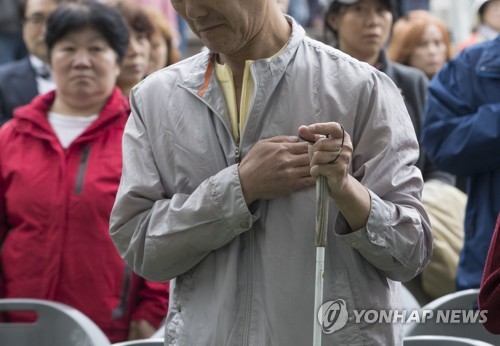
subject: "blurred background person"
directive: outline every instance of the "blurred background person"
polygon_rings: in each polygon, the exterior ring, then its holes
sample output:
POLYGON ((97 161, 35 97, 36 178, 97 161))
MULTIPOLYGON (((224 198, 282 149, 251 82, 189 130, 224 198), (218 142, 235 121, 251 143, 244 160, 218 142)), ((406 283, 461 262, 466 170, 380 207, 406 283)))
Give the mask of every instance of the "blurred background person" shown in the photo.
POLYGON ((179 19, 173 7, 172 8, 171 0, 134 0, 138 3, 145 7, 151 7, 159 11, 166 19, 170 23, 171 28, 174 32, 174 36, 176 41, 179 39, 178 34, 178 27, 179 19))
POLYGON ((444 22, 427 11, 421 10, 415 10, 408 13, 396 21, 393 27, 391 38, 387 50, 389 59, 404 65, 415 67, 422 70, 430 80, 438 70, 442 67, 444 63, 450 60, 452 56, 452 48, 448 32, 444 22))
MULTIPOLYGON (((389 76, 400 90, 417 135, 419 134, 424 111, 426 90, 428 81, 423 72, 418 69, 390 61, 387 57, 385 50, 393 22, 393 15, 396 9, 395 1, 389 0, 333 0, 325 15, 325 26, 333 36, 334 40, 333 45, 345 53, 357 59, 368 63, 389 76)), ((454 185, 455 180, 453 175, 437 170, 426 158, 422 151, 416 165, 421 169, 424 180, 436 179, 454 185)))
POLYGON ((55 88, 55 84, 52 78, 50 66, 47 60, 47 48, 44 39, 47 18, 54 11, 58 4, 66 0, 26 0, 20 11, 23 17, 23 39, 30 55, 20 60, 1 65, 0 68, 0 125, 12 117, 14 108, 27 104, 37 95, 45 93, 55 88))
POLYGON ((151 47, 149 65, 147 73, 148 75, 158 70, 175 63, 181 61, 181 53, 177 48, 175 42, 175 35, 171 25, 161 12, 152 7, 144 7, 151 21, 153 27, 153 31, 150 37, 150 43, 151 47))
POLYGON ((478 299, 479 309, 488 311, 488 318, 483 324, 488 331, 495 334, 500 334, 500 212, 499 214, 488 253, 483 275, 478 299))
POLYGON ((475 0, 473 4, 473 12, 476 17, 476 24, 473 28, 473 30, 470 35, 457 45, 457 52, 461 51, 465 48, 484 41, 494 39, 500 32, 500 0, 475 0))
MULTIPOLYGON (((101 3, 90 0, 60 5, 48 19, 46 41, 57 89, 37 97, 28 105, 15 109, 14 116, 0 130, 0 296, 8 298, 35 298, 51 300, 67 304, 83 312, 101 328, 112 342, 135 338, 149 337, 159 326, 167 311, 167 284, 147 282, 131 272, 117 252, 109 235, 109 218, 120 180, 122 164, 121 145, 122 134, 130 111, 128 101, 115 84, 128 45, 128 28, 120 14, 101 3)), ((9 318, 13 321, 22 321, 31 316, 13 313, 9 318)))
POLYGON ((469 47, 451 60, 436 74, 429 85, 427 103, 421 137, 422 142, 429 156, 438 167, 451 173, 467 178, 467 204, 464 225, 464 245, 461 251, 458 267, 456 285, 458 290, 473 288, 479 288, 486 258, 497 216, 500 210, 500 36, 493 40, 489 40, 469 47))
MULTIPOLYGON (((333 0, 325 15, 325 27, 333 34, 334 46, 357 59, 366 62, 389 76, 400 90, 417 135, 419 136, 423 118, 426 99, 426 92, 428 80, 424 73, 419 69, 394 62, 387 58, 385 47, 389 37, 397 7, 395 1, 389 0, 333 0)), ((416 165, 421 171, 425 182, 422 202, 426 197, 426 211, 433 216, 435 221, 447 221, 443 236, 435 239, 445 238, 443 242, 434 243, 434 247, 444 244, 444 250, 438 250, 431 261, 439 268, 438 273, 442 272, 441 252, 444 252, 445 264, 446 269, 457 265, 459 252, 462 246, 461 235, 462 229, 455 226, 461 224, 465 207, 465 197, 455 187, 455 177, 451 174, 437 169, 427 157, 425 152, 421 148, 419 158, 416 165), (453 204, 444 204, 442 198, 448 196, 457 197, 449 199, 453 204), (463 211, 456 213, 456 209, 463 211), (448 245, 451 240, 452 246, 448 245), (452 256, 447 255, 451 252, 452 256)), ((435 287, 436 271, 430 270, 430 279, 424 283, 421 274, 406 285, 422 305, 429 302, 433 297, 454 290, 455 269, 447 276, 441 276, 442 281, 448 283, 435 287)), ((433 228, 433 234, 439 231, 433 228)))
POLYGON ((150 63, 151 45, 151 37, 154 31, 154 28, 150 18, 147 13, 144 6, 132 0, 105 0, 108 4, 119 11, 127 23, 130 35, 127 53, 121 65, 121 71, 117 80, 117 85, 126 97, 128 97, 131 89, 147 75, 150 63))
POLYGON ((305 27, 308 23, 309 19, 309 4, 307 0, 278 0, 282 8, 283 13, 286 13, 293 17, 298 23, 305 27))
POLYGON ((26 56, 27 52, 22 35, 22 26, 23 18, 21 12, 21 7, 24 0, 0 0, 0 64, 2 64, 20 59, 26 56))

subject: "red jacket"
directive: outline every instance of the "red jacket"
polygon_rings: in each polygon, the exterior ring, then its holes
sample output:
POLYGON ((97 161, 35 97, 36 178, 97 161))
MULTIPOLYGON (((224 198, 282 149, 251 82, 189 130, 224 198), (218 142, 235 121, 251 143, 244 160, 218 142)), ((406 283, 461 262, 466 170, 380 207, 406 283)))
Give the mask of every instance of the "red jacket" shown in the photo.
POLYGON ((0 297, 18 297, 46 299, 61 302, 74 307, 87 315, 105 332, 113 343, 127 339, 130 320, 146 319, 157 328, 167 313, 168 295, 168 283, 153 283, 141 279, 126 268, 109 235, 109 219, 120 179, 122 166, 121 143, 123 131, 129 112, 129 106, 119 89, 115 89, 100 113, 98 119, 66 149, 62 148, 47 119, 47 112, 54 100, 55 92, 39 96, 29 104, 16 110, 13 119, 0 127, 0 297))
POLYGON ((482 310, 488 310, 487 318, 487 322, 484 323, 485 328, 492 333, 496 334, 500 334, 500 215, 499 213, 495 229, 490 246, 483 274, 479 297, 479 308, 482 310))

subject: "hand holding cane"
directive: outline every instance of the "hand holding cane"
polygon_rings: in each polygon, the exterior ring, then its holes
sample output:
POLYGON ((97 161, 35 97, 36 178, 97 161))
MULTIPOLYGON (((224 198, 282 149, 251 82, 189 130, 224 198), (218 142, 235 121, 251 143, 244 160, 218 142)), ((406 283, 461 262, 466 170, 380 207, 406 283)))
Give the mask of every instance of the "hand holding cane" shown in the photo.
MULTIPOLYGON (((328 222, 329 198, 329 189, 327 179, 324 175, 319 175, 316 181, 316 210, 315 231, 316 259, 315 295, 314 303, 313 330, 313 346, 321 346, 322 332, 322 327, 317 320, 317 316, 323 317, 322 305, 323 297, 324 275, 324 266, 325 250, 327 242, 327 228, 328 222)), ((345 130, 342 126, 342 140, 341 145, 335 158, 327 164, 334 164, 340 156, 343 150, 345 130)), ((308 140, 309 144, 314 144, 314 142, 308 140)))

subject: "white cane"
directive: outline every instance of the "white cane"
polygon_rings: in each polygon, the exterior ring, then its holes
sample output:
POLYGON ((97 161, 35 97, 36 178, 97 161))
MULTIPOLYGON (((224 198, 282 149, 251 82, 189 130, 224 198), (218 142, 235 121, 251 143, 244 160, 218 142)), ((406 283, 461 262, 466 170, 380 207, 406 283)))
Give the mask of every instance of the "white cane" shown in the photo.
MULTIPOLYGON (((325 176, 321 175, 316 179, 316 232, 315 236, 316 254, 316 269, 315 290, 314 311, 313 346, 321 346, 322 336, 322 324, 318 323, 321 322, 323 317, 323 313, 322 309, 323 301, 324 271, 324 266, 325 250, 327 242, 327 232, 329 201, 329 189, 327 179, 325 176), (318 316, 322 317, 317 321, 318 316)), ((329 164, 335 163, 342 153, 344 143, 345 133, 344 127, 340 125, 342 132, 342 141, 336 157, 329 164)))
POLYGON ((316 179, 316 235, 315 239, 316 249, 316 270, 315 289, 314 312, 313 346, 321 346, 322 332, 322 327, 317 320, 317 316, 323 316, 321 309, 323 298, 324 267, 325 249, 327 241, 328 206, 329 202, 329 190, 326 177, 321 175, 316 179))

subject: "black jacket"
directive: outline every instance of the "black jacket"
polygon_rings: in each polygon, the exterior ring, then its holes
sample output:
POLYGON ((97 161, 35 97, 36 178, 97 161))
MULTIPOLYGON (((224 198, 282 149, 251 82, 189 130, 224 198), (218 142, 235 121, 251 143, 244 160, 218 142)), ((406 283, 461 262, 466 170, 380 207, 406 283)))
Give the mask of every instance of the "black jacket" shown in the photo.
POLYGON ((36 76, 28 56, 26 58, 1 65, 0 66, 0 125, 4 123, 12 117, 14 108, 30 103, 33 98, 38 95, 36 76))
MULTIPOLYGON (((386 56, 384 51, 382 52, 379 59, 379 70, 388 75, 400 90, 415 130, 418 139, 420 137, 420 131, 422 126, 425 107, 428 79, 421 70, 390 61, 386 56)), ((424 180, 436 179, 454 186, 455 184, 455 176, 443 171, 438 170, 429 160, 423 148, 420 144, 420 155, 416 165, 422 172, 424 180)))

